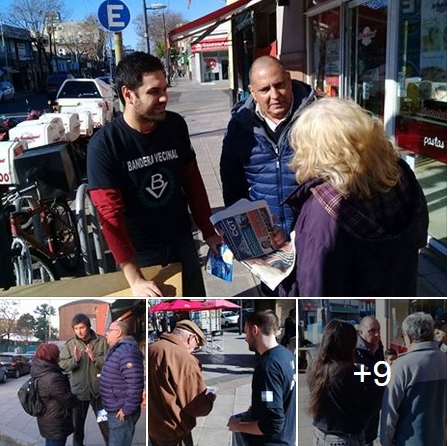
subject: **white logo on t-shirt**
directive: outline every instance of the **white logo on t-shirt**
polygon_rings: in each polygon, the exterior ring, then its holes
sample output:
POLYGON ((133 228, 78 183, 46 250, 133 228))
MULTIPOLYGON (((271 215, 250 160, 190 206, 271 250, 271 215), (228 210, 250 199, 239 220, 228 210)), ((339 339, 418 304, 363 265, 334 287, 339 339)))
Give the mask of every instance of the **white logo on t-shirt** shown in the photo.
POLYGON ((152 175, 150 183, 150 186, 145 188, 149 193, 157 199, 162 195, 169 183, 163 180, 163 176, 159 173, 156 174, 152 175))

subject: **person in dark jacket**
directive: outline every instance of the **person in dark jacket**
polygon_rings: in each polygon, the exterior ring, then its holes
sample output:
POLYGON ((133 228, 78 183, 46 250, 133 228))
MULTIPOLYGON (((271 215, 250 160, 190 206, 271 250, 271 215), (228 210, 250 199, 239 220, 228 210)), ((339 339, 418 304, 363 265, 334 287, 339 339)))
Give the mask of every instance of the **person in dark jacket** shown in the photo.
POLYGON ((144 380, 143 355, 133 337, 128 335, 128 328, 125 322, 115 320, 110 326, 105 335, 110 348, 105 359, 100 378, 100 391, 104 407, 106 409, 109 429, 109 446, 130 446, 135 432, 135 426, 141 414, 141 406, 144 387, 144 380))
POLYGON ((59 356, 59 348, 54 344, 45 343, 40 345, 36 350, 32 364, 30 373, 32 377, 37 379, 37 385, 38 393, 45 406, 45 412, 37 417, 37 421, 40 434, 45 440, 45 446, 65 446, 68 436, 74 432, 72 416, 72 410, 79 402, 78 398, 71 392, 69 380, 63 373, 58 364, 59 356))
MULTIPOLYGON (((251 96, 235 105, 231 113, 231 118, 224 137, 220 162, 220 172, 223 189, 224 206, 230 206, 240 199, 245 198, 254 201, 262 199, 266 200, 276 225, 283 230, 288 239, 293 223, 293 212, 284 202, 297 186, 294 174, 288 166, 293 154, 287 135, 292 124, 305 107, 316 99, 314 90, 307 84, 296 80, 291 80, 290 74, 279 60, 271 56, 262 56, 253 62, 249 74, 251 96)), ((262 291, 267 295, 278 295, 277 291, 271 292, 262 282, 262 291)), ((274 231, 273 240, 273 247, 279 247, 274 231)))
POLYGON ((308 383, 310 391, 309 412, 313 419, 314 446, 344 445, 355 446, 364 446, 365 428, 373 414, 378 412, 382 401, 380 392, 374 381, 374 375, 366 375, 362 381, 354 374, 359 372, 359 368, 354 364, 353 353, 357 340, 356 329, 350 324, 342 320, 332 319, 325 327, 322 334, 322 339, 315 356, 308 368, 308 383))
POLYGON ((290 165, 300 185, 288 200, 297 218, 295 225, 296 271, 281 284, 281 294, 288 296, 376 296, 416 296, 418 259, 419 249, 427 245, 428 209, 422 189, 410 167, 403 161, 387 136, 381 123, 373 120, 370 113, 351 100, 334 97, 320 99, 307 107, 293 126, 290 137, 295 154, 290 165))
POLYGON ((297 334, 296 313, 296 309, 292 307, 289 311, 288 317, 285 319, 284 324, 284 334, 281 340, 281 344, 286 347, 288 347, 288 343, 290 342, 291 338, 295 337, 297 334))
MULTIPOLYGON (((381 340, 380 324, 376 318, 372 316, 365 316, 359 323, 357 339, 357 343, 354 351, 355 355, 355 363, 365 365, 370 373, 374 373, 376 364, 381 361, 385 361, 384 354, 384 349, 381 340)), ((377 412, 373 413, 365 429, 365 446, 372 446, 377 436, 379 429, 379 407, 377 412)), ((385 373, 385 366, 376 366, 379 373, 385 373)), ((384 391, 384 387, 378 386, 377 392, 382 396, 384 391)))
POLYGON ((262 56, 254 61, 249 72, 251 96, 235 105, 223 141, 220 163, 220 172, 223 188, 224 205, 228 207, 243 197, 253 201, 263 199, 267 201, 271 212, 275 218, 275 223, 281 227, 285 233, 289 234, 293 221, 291 209, 281 204, 297 186, 293 173, 288 166, 293 154, 287 135, 292 124, 300 112, 306 105, 315 100, 315 93, 309 85, 291 78, 290 74, 279 60, 270 56, 262 56))

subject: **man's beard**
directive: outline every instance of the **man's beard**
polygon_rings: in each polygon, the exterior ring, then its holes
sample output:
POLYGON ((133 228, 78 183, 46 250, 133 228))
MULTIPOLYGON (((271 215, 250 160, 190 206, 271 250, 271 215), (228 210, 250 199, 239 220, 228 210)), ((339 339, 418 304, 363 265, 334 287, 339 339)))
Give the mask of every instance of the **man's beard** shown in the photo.
POLYGON ((140 113, 140 118, 145 121, 161 122, 165 120, 166 118, 166 111, 162 112, 164 113, 140 113))

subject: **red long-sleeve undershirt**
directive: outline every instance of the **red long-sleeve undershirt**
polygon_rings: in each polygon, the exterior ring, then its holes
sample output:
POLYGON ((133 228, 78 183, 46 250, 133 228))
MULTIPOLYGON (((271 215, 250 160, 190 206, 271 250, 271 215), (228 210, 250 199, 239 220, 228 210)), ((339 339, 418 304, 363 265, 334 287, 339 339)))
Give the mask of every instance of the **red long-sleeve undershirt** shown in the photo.
MULTIPOLYGON (((136 252, 125 224, 125 205, 120 188, 108 188, 106 189, 94 189, 90 190, 90 196, 97 210, 102 227, 104 236, 113 255, 117 264, 136 258, 136 252)), ((209 220, 211 213, 210 205, 202 178, 199 171, 196 160, 194 160, 185 166, 182 183, 192 215, 196 224, 201 231, 205 240, 216 233, 213 226, 209 220)))

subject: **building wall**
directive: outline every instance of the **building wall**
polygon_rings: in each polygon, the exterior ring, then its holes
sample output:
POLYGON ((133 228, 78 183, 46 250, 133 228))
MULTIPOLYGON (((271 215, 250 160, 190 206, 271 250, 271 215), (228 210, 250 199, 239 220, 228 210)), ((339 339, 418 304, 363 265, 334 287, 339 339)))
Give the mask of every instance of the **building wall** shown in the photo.
POLYGON ((74 301, 60 307, 59 308, 59 337, 61 341, 66 341, 74 336, 73 329, 71 323, 73 317, 77 314, 82 313, 86 315, 90 318, 92 329, 97 333, 103 335, 105 334, 106 326, 106 322, 109 310, 109 303, 98 300, 90 299, 83 300, 74 301))

